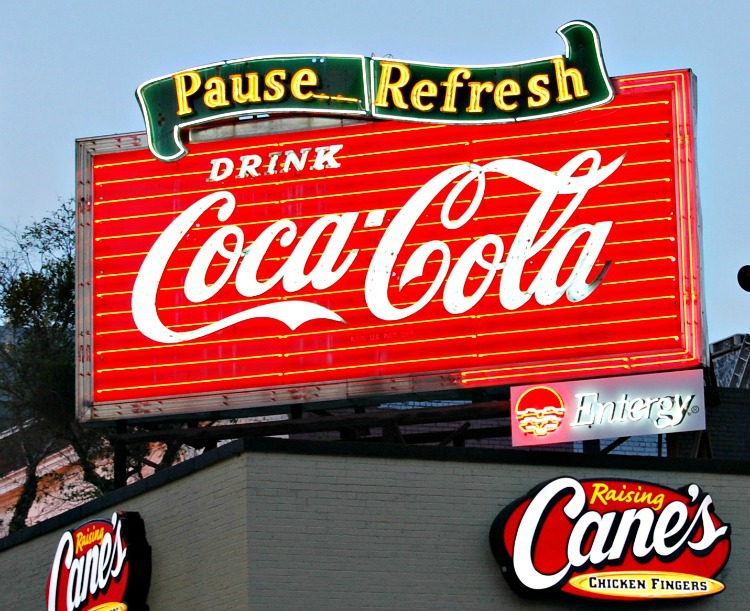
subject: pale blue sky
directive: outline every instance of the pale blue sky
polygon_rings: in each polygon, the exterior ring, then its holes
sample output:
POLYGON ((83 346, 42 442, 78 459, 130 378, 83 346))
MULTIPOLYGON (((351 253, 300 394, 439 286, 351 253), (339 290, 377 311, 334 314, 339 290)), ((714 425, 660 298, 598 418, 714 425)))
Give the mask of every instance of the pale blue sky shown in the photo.
POLYGON ((563 52, 562 42, 554 30, 571 19, 587 19, 599 29, 608 73, 614 76, 689 67, 698 75, 698 163, 703 221, 704 281, 710 341, 750 330, 750 294, 742 291, 735 280, 739 266, 750 263, 750 200, 746 185, 750 163, 747 110, 750 105, 750 67, 747 54, 750 31, 750 1, 710 2, 687 0, 586 0, 507 2, 499 0, 381 0, 377 2, 331 1, 145 1, 59 1, 16 2, 4 7, 0 31, 0 57, 3 73, 0 113, 0 225, 24 224, 54 208, 58 197, 67 198, 75 193, 74 139, 144 130, 144 123, 133 92, 141 82, 179 70, 218 61, 278 53, 327 53, 392 55, 401 59, 452 64, 487 64, 526 60, 563 52))

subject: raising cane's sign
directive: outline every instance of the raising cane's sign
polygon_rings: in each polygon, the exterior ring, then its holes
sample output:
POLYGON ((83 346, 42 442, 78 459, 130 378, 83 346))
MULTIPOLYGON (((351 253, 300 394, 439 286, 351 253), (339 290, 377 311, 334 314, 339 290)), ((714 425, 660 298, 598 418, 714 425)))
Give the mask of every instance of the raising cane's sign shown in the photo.
POLYGON ((614 601, 699 597, 721 592, 725 585, 716 579, 727 561, 730 551, 730 527, 715 514, 712 497, 694 484, 675 490, 654 484, 630 480, 578 480, 568 477, 561 477, 540 485, 502 511, 492 525, 490 535, 491 548, 509 585, 520 595, 532 597, 564 595, 614 601))
MULTIPOLYGON (((152 154, 146 133, 79 141, 79 418, 91 420, 154 416, 448 389, 693 368, 703 360, 697 198, 693 161, 692 76, 687 70, 612 79, 612 95, 574 112, 564 105, 587 97, 596 72, 549 60, 547 77, 535 63, 525 83, 546 84, 545 96, 503 80, 483 88, 468 68, 413 82, 414 66, 369 72, 386 79, 375 118, 401 103, 427 107, 429 91, 436 98, 434 111, 463 103, 472 119, 494 103, 491 121, 448 124, 443 117, 400 117, 402 121, 353 121, 332 127, 213 140, 197 136, 168 163, 152 154), (559 110, 535 121, 496 118, 502 105, 554 103, 559 110)), ((198 69, 158 83, 176 88, 175 112, 230 111, 235 73, 214 79, 198 69)), ((324 73, 276 71, 267 81, 254 63, 247 85, 272 91, 301 96, 325 88, 324 73)), ((186 131, 189 117, 172 118, 171 139, 186 131)), ((240 132, 264 124, 252 121, 234 126, 240 132)))
POLYGON ((114 512, 110 520, 92 520, 73 530, 65 532, 58 543, 47 584, 47 611, 148 611, 146 600, 150 584, 151 572, 151 549, 146 540, 144 524, 138 513, 130 512, 114 512))

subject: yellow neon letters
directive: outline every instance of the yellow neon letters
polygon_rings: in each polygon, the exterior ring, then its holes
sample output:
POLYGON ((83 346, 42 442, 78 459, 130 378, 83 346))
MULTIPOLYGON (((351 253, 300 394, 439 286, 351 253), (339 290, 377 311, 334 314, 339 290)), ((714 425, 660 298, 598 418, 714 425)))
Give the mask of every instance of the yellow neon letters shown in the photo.
POLYGON ((548 65, 549 71, 534 74, 523 82, 517 78, 503 78, 498 81, 472 80, 472 68, 458 67, 450 70, 444 80, 439 82, 423 78, 414 83, 411 78, 415 67, 396 61, 380 61, 380 73, 377 81, 373 105, 377 108, 393 108, 405 111, 434 112, 437 104, 440 112, 450 116, 459 113, 481 114, 493 107, 505 113, 512 113, 526 109, 535 109, 547 106, 554 97, 556 102, 565 103, 589 96, 581 71, 573 67, 567 67, 563 57, 550 58, 548 65))
POLYGON ((233 104, 244 105, 265 102, 276 102, 285 98, 288 94, 300 101, 309 100, 314 94, 314 90, 319 84, 319 77, 312 69, 302 68, 290 75, 283 69, 272 70, 261 76, 256 72, 229 75, 226 79, 220 76, 212 76, 204 81, 199 73, 194 70, 178 73, 172 76, 177 104, 177 116, 193 115, 196 96, 202 95, 203 104, 210 109, 229 107, 233 104))

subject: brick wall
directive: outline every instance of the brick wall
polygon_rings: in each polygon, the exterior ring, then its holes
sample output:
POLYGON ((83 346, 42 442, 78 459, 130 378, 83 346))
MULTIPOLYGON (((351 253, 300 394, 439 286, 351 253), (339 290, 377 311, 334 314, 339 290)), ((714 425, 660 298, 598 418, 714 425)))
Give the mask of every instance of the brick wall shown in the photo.
MULTIPOLYGON (((304 610, 327 609, 420 609, 579 608, 574 605, 537 603, 518 598, 507 586, 487 544, 489 528, 500 509, 539 483, 557 476, 592 477, 630 477, 676 488, 695 482, 712 495, 718 515, 732 526, 732 554, 720 578, 728 589, 714 598, 690 601, 693 609, 746 609, 746 585, 750 580, 750 521, 746 509, 750 496, 749 468, 738 463, 656 460, 633 457, 597 456, 595 468, 587 456, 456 448, 428 448, 259 440, 243 453, 224 451, 223 459, 174 481, 153 483, 91 507, 99 517, 116 508, 141 512, 154 557, 150 603, 152 611, 232 609, 304 610)), ((43 609, 44 585, 62 526, 51 532, 32 531, 34 537, 0 552, 0 574, 17 576, 0 588, 0 609, 43 609)), ((73 527, 89 518, 78 514, 67 527, 73 527)))
MULTIPOLYGON (((0 592, 0 609, 19 610, 44 609, 46 582, 58 542, 63 531, 96 517, 108 519, 115 510, 138 511, 144 519, 148 541, 152 548, 152 580, 148 600, 152 611, 175 609, 208 610, 248 609, 248 569, 246 549, 246 501, 247 479, 244 456, 226 460, 149 491, 159 481, 156 475, 149 486, 134 486, 144 491, 131 499, 122 494, 112 494, 113 505, 108 505, 103 498, 89 505, 98 508, 93 515, 86 516, 86 505, 71 512, 77 519, 70 524, 0 553, 0 573, 3 577, 0 592)), ((61 523, 64 514, 49 522, 61 523)))

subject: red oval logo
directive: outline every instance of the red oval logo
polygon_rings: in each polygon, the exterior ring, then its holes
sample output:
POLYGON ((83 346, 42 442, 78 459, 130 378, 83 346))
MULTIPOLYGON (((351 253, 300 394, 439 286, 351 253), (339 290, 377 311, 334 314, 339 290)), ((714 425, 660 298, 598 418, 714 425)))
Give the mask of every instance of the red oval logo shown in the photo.
POLYGON ((48 580, 46 593, 47 611, 86 611, 142 608, 145 603, 150 583, 151 563, 150 548, 146 542, 143 522, 137 513, 115 512, 110 520, 93 520, 63 534, 58 544, 48 580))
POLYGON ((567 476, 542 484, 501 512, 492 525, 490 539, 492 550, 512 588, 521 595, 540 596, 561 593, 604 600, 634 600, 704 596, 722 591, 724 585, 714 579, 727 562, 730 550, 730 526, 722 522, 714 512, 712 498, 695 484, 676 490, 645 482, 630 480, 577 480, 567 476))

